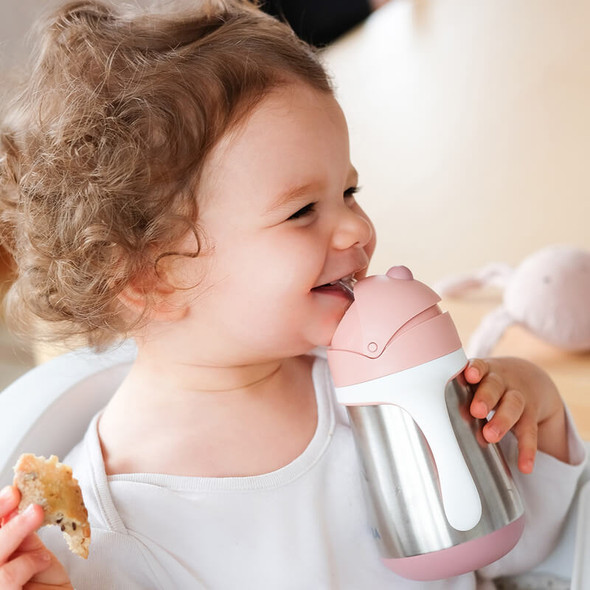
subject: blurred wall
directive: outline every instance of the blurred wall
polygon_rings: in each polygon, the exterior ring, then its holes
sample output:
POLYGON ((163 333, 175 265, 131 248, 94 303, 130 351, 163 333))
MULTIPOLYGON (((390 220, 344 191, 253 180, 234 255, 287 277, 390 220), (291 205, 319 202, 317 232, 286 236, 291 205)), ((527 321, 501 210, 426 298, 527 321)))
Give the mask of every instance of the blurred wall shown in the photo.
POLYGON ((59 4, 59 0, 0 0, 0 66, 4 74, 8 68, 19 65, 27 54, 28 32, 37 16, 59 4))
POLYGON ((516 264, 534 251, 555 243, 566 243, 590 250, 590 179, 588 161, 590 154, 590 1, 579 0, 394 0, 371 16, 363 27, 329 48, 325 55, 336 80, 337 92, 349 121, 353 162, 360 172, 360 201, 376 223, 378 242, 372 270, 383 273, 391 264, 407 264, 425 281, 435 281, 449 274, 470 271, 496 261, 516 264))

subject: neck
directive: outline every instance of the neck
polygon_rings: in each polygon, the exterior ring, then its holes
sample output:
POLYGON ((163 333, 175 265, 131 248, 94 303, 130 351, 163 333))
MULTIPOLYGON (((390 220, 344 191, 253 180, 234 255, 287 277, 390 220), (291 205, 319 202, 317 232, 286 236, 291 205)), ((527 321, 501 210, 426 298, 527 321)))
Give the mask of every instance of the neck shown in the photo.
POLYGON ((261 474, 280 468, 297 457, 305 448, 313 436, 317 422, 315 396, 311 374, 313 359, 309 357, 297 357, 255 365, 223 368, 172 363, 161 367, 140 355, 129 374, 104 411, 99 424, 103 454, 108 473, 153 472, 218 477, 261 474))
POLYGON ((173 391, 196 394, 209 394, 229 392, 237 393, 242 392, 250 394, 261 388, 265 388, 279 378, 284 366, 283 359, 245 365, 235 364, 229 364, 225 366, 215 366, 204 363, 193 363, 167 358, 162 362, 155 361, 151 355, 145 355, 140 351, 130 376, 143 382, 142 389, 156 387, 168 392, 173 391))

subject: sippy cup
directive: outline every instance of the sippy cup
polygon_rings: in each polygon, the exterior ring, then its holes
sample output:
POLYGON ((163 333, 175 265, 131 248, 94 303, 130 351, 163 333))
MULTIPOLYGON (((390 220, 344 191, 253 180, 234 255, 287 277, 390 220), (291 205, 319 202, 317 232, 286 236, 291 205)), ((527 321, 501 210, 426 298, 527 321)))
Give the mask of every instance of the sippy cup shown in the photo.
POLYGON ((449 315, 438 308, 440 297, 423 283, 416 281, 407 267, 393 267, 384 275, 366 277, 354 286, 354 300, 335 332, 327 355, 339 402, 346 405, 362 469, 362 478, 372 530, 385 565, 401 576, 417 580, 430 580, 451 577, 477 569, 498 559, 510 550, 521 536, 524 524, 523 505, 499 447, 484 440, 481 431, 484 421, 473 418, 469 411, 473 392, 462 376, 467 360, 455 327, 449 315))

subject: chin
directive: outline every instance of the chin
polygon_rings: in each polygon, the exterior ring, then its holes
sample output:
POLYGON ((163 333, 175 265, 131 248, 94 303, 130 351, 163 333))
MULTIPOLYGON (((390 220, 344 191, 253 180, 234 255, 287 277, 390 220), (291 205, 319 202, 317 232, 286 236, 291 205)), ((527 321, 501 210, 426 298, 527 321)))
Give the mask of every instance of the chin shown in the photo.
POLYGON ((314 346, 322 346, 326 347, 330 346, 335 332, 344 314, 341 315, 326 323, 325 328, 320 331, 320 332, 314 340, 314 346))

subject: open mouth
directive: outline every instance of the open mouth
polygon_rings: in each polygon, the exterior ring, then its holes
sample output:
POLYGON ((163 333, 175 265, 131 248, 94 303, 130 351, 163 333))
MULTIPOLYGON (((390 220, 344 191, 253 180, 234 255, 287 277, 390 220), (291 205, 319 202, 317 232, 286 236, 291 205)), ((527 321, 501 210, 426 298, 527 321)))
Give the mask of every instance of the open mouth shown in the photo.
POLYGON ((354 300, 354 293, 353 291, 356 280, 351 275, 326 284, 313 288, 312 291, 320 292, 327 292, 342 293, 346 295, 350 300, 354 300))

